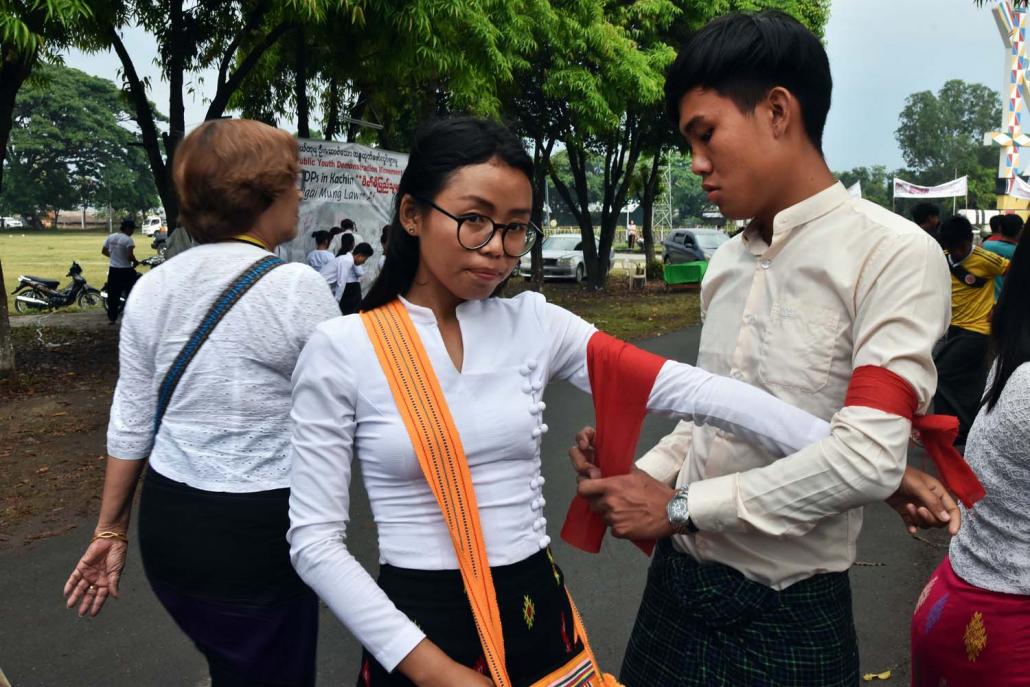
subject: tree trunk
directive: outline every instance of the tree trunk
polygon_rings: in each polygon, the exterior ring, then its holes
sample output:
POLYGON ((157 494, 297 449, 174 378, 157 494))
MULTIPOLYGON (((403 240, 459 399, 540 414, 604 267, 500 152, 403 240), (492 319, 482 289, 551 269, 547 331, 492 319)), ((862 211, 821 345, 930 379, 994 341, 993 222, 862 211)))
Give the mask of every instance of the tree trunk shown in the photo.
POLYGON ((338 80, 334 73, 330 80, 329 89, 329 103, 324 128, 324 136, 326 141, 332 141, 336 135, 340 132, 338 80))
MULTIPOLYGON (((366 111, 368 107, 369 99, 364 90, 359 92, 354 105, 349 112, 349 116, 354 119, 363 119, 366 111)), ((360 125, 354 122, 349 122, 347 129, 346 142, 355 142, 360 131, 360 125)))
POLYGON ((658 150, 653 157, 649 175, 644 181, 644 187, 641 199, 641 206, 643 214, 642 223, 642 234, 647 272, 650 277, 656 265, 653 226, 653 210, 659 186, 658 182, 663 154, 663 150, 658 150))
POLYGON ((3 289, 3 294, 0 294, 0 379, 8 376, 15 371, 15 360, 6 294, 6 286, 3 276, 2 261, 0 261, 0 289, 3 289))
MULTIPOLYGON (((534 141, 534 168, 533 191, 533 205, 531 215, 531 221, 539 227, 544 227, 543 209, 550 157, 554 143, 554 139, 550 139, 545 143, 539 138, 534 141)), ((541 291, 543 286, 542 236, 533 247, 531 254, 531 289, 535 291, 541 291)))
POLYGON ((6 152, 11 131, 13 127, 13 115, 15 107, 17 94, 21 86, 28 77, 36 61, 36 53, 27 56, 13 51, 6 44, 0 47, 0 103, 0 192, 3 188, 3 162, 6 158, 6 152))
MULTIPOLYGON (((209 106, 205 119, 210 120, 222 117, 231 97, 239 88, 244 80, 258 63, 265 52, 277 42, 281 36, 293 27, 289 22, 281 22, 269 31, 246 56, 239 64, 235 71, 223 81, 221 77, 226 74, 222 73, 214 96, 209 106)), ((181 101, 181 87, 178 95, 181 101)))
POLYGON ((131 57, 114 28, 108 33, 113 46, 122 63, 123 77, 128 87, 130 97, 136 113, 136 120, 141 132, 142 142, 161 202, 165 210, 169 235, 176 229, 178 221, 178 205, 170 177, 170 164, 166 165, 165 160, 161 153, 159 135, 144 85, 138 76, 131 57))
POLYGON ((295 33, 295 95, 297 106, 297 125, 298 137, 305 139, 310 138, 309 121, 309 105, 307 91, 307 67, 306 60, 307 52, 305 42, 305 33, 302 27, 298 27, 295 33))
POLYGON ((575 147, 566 142, 566 150, 573 182, 573 189, 570 189, 554 170, 550 170, 551 179, 563 201, 575 218, 581 230, 582 246, 589 284, 594 288, 598 287, 599 281, 597 277, 598 265, 598 253, 594 241, 594 229, 589 207, 589 189, 587 183, 587 166, 589 161, 587 152, 581 147, 575 147))

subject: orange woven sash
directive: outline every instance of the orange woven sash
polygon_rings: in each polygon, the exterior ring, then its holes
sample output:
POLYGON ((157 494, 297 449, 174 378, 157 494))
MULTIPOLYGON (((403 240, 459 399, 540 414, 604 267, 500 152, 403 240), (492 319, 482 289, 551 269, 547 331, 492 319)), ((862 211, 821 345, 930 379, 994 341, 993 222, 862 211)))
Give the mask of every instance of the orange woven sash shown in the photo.
POLYGON ((472 481, 460 438, 437 378, 416 330, 404 305, 396 300, 381 307, 360 314, 390 387, 398 410, 404 422, 424 475, 441 509, 450 534, 488 668, 496 687, 511 687, 506 672, 502 628, 472 481))
MULTIPOLYGON (((381 366, 386 376, 399 413, 403 420, 423 473, 440 507, 452 541, 490 675, 496 687, 512 687, 506 668, 502 627, 471 476, 459 434, 432 365, 406 308, 398 299, 360 315, 381 366)), ((590 667, 575 669, 580 678, 571 684, 565 678, 564 668, 533 685, 575 685, 579 687, 618 687, 613 677, 602 674, 590 649, 579 615, 570 597, 576 630, 584 644, 586 656, 578 659, 590 667)))

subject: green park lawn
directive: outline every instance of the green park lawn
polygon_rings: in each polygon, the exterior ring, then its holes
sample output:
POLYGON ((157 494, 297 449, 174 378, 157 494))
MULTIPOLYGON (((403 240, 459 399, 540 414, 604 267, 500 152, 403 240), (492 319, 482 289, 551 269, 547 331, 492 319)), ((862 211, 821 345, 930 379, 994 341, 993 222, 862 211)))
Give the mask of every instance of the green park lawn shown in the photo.
MULTIPOLYGON (((62 288, 71 281, 66 275, 73 260, 77 261, 82 268, 84 277, 91 286, 100 289, 106 281, 108 260, 99 252, 107 235, 106 231, 57 231, 37 232, 29 230, 24 232, 8 231, 0 232, 0 261, 3 267, 4 287, 11 316, 16 316, 12 291, 17 285, 18 275, 25 274, 61 280, 62 288)), ((137 233, 134 237, 137 247, 135 253, 138 260, 151 256, 155 252, 149 247, 152 240, 137 233)), ((72 311, 78 309, 73 306, 64 310, 72 311)))

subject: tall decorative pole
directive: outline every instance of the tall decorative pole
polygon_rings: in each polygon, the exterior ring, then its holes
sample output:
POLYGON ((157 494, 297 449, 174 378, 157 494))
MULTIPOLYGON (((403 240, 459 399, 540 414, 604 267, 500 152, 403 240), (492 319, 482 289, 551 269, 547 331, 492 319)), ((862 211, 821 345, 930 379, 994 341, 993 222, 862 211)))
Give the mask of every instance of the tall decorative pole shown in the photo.
POLYGON ((1003 95, 1007 92, 1008 97, 1007 106, 1003 111, 1000 131, 985 133, 984 144, 1001 146, 996 189, 999 210, 1027 210, 1027 201, 1012 197, 1011 192, 1014 177, 1022 174, 1023 168, 1020 158, 1020 148, 1030 146, 1030 137, 1022 131, 1021 120, 1025 104, 1030 101, 1027 79, 1027 32, 1028 18, 1026 5, 1022 3, 1014 6, 1012 0, 1003 0, 994 8, 993 13, 1003 42, 1008 52, 1009 64, 1002 90, 1003 95))

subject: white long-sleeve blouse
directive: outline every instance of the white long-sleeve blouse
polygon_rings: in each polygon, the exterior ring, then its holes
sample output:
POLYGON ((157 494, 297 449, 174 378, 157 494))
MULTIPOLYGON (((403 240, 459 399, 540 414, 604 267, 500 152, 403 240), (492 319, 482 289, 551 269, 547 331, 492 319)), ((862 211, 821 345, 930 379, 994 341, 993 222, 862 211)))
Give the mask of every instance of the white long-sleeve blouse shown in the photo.
MULTIPOLYGON (((346 549, 352 459, 358 458, 378 532, 380 561, 398 567, 428 570, 459 568, 438 504, 424 478, 388 384, 360 318, 354 315, 323 322, 310 338, 295 368, 292 418, 294 423, 289 538, 294 567, 346 626, 386 669, 392 670, 425 635, 399 611, 346 549)), ((525 293, 514 298, 464 302, 457 310, 464 348, 462 370, 454 368, 431 310, 404 301, 428 354, 461 437, 475 489, 489 562, 494 567, 524 560, 549 545, 541 489, 540 436, 547 431, 542 399, 547 382, 563 378, 588 393, 587 344, 595 328, 570 312, 546 302, 540 294, 525 293)), ((648 411, 716 426, 746 437, 768 450, 785 456, 828 435, 828 424, 749 385, 670 361, 662 367, 648 401, 648 411)))

